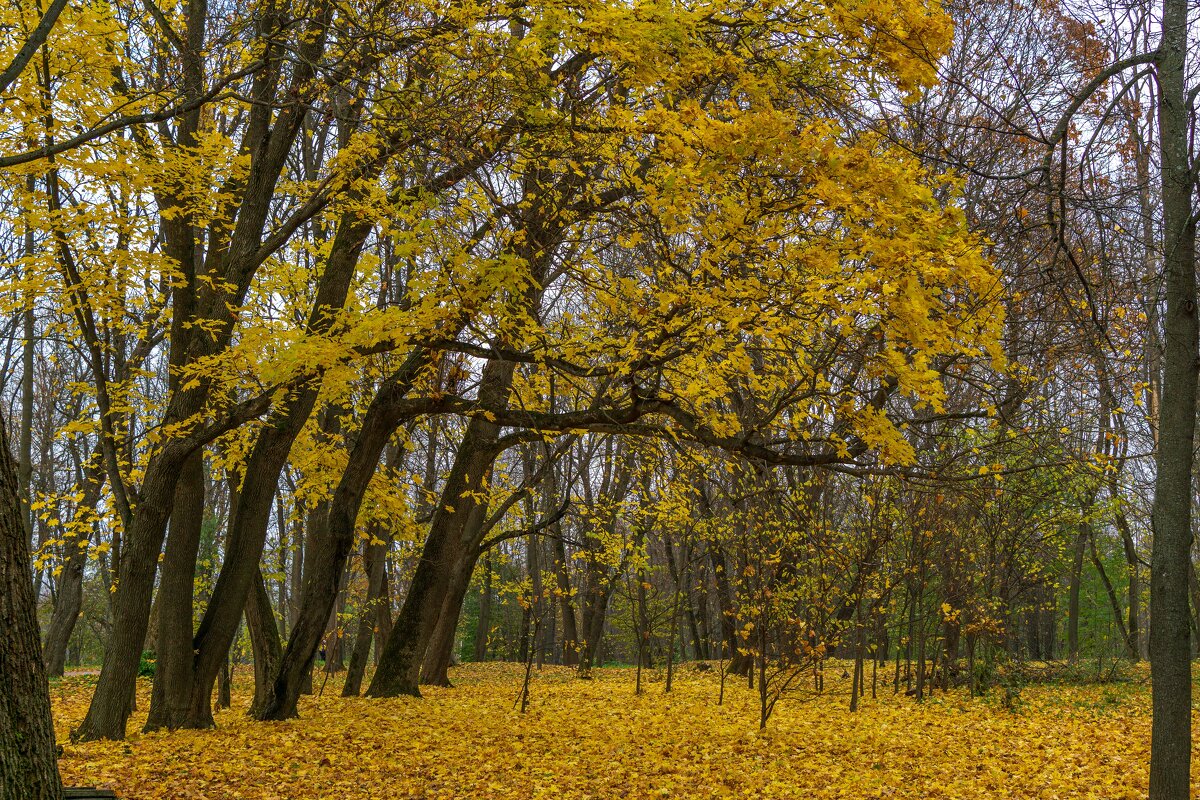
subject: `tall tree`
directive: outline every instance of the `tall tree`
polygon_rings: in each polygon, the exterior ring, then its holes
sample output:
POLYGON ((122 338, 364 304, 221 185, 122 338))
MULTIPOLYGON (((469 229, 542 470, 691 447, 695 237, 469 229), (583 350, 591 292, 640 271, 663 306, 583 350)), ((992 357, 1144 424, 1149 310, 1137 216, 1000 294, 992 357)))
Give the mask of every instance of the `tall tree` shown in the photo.
POLYGON ((1193 212, 1194 174, 1190 150, 1190 99, 1187 87, 1188 5, 1187 0, 1164 0, 1162 8, 1162 38, 1154 57, 1160 91, 1158 110, 1163 225, 1163 265, 1166 311, 1163 320, 1163 376, 1156 478, 1152 521, 1154 536, 1151 569, 1151 612, 1149 646, 1152 679, 1151 800, 1184 800, 1190 793, 1192 695, 1189 604, 1189 580, 1192 537, 1191 520, 1198 373, 1200 365, 1196 267, 1196 220, 1193 212))
POLYGON ((16 467, 10 454, 4 423, 0 416, 0 673, 4 678, 0 683, 0 799, 5 800, 57 800, 62 796, 48 687, 42 659, 27 533, 23 520, 16 467))

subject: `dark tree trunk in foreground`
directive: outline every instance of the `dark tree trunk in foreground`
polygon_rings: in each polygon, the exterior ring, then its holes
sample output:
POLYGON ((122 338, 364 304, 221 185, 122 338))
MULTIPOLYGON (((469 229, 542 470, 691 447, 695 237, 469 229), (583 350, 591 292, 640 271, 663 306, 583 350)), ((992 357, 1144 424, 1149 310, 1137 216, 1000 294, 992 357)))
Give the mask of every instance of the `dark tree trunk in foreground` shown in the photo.
POLYGON ((57 800, 62 796, 49 696, 41 653, 26 528, 22 519, 15 466, 11 458, 2 419, 0 419, 0 677, 0 800, 57 800))
POLYGON ((1198 341, 1194 219, 1192 215, 1192 178, 1189 161, 1189 124, 1186 92, 1187 0, 1163 0, 1162 42, 1155 58, 1161 95, 1158 109, 1161 143, 1164 275, 1165 300, 1162 401, 1152 524, 1154 536, 1151 569, 1151 608, 1149 650, 1151 664, 1153 713, 1150 773, 1150 800, 1185 800, 1189 795, 1191 742, 1191 692, 1188 578, 1191 544, 1192 468, 1196 410, 1198 341))
POLYGON ((214 725, 209 697, 205 698, 197 720, 190 709, 194 676, 194 655, 193 632, 195 575, 204 518, 205 482, 203 454, 197 451, 188 459, 180 473, 176 487, 167 540, 161 564, 161 576, 157 602, 158 618, 157 661, 146 731, 187 727, 209 728, 214 725))

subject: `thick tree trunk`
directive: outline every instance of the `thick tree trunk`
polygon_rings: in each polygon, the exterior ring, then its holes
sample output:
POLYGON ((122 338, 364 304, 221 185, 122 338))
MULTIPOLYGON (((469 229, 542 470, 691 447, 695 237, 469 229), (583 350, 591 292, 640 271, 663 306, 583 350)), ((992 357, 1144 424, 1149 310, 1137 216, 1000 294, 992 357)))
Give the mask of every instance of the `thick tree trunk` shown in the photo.
POLYGON ((1193 182, 1189 150, 1190 129, 1186 85, 1186 54, 1188 31, 1188 5, 1186 0, 1163 0, 1162 39, 1155 57, 1160 94, 1158 112, 1161 148, 1165 313, 1161 415, 1152 519, 1153 539, 1151 578, 1150 652, 1153 711, 1149 792, 1151 800, 1185 800, 1189 797, 1192 699, 1189 638, 1188 575, 1192 539, 1191 522, 1193 449, 1195 441, 1198 353, 1195 223, 1193 215, 1193 182))
MULTIPOLYGON (((213 594, 197 631, 194 701, 211 693, 212 684, 220 667, 219 655, 230 648, 265 543, 272 505, 292 445, 312 412, 318 398, 319 386, 313 383, 291 394, 285 405, 274 413, 256 441, 246 468, 242 490, 231 518, 225 558, 213 589, 213 594)), ((308 333, 318 335, 327 333, 336 318, 334 311, 343 306, 365 241, 374 224, 349 212, 340 220, 306 327, 308 333)))
POLYGON ((48 688, 42 661, 36 612, 36 599, 33 593, 28 535, 23 519, 15 466, 11 458, 6 433, 0 415, 0 677, 0 769, 0 800, 59 800, 62 795, 48 688))
MULTIPOLYGON (((203 698, 210 695, 222 662, 219 653, 229 651, 258 571, 279 480, 293 442, 310 414, 317 395, 316 387, 307 387, 292 395, 285 409, 273 415, 258 437, 248 461, 243 482, 231 512, 225 555, 213 589, 213 593, 198 627, 194 641, 194 677, 191 702, 192 706, 203 705, 203 698)), ((301 567, 301 553, 296 551, 294 567, 301 567)))
POLYGON ((197 450, 185 463, 177 483, 167 542, 163 558, 158 600, 158 632, 155 670, 150 708, 145 731, 186 727, 208 728, 213 726, 210 696, 206 693, 200 706, 193 710, 191 706, 194 674, 193 619, 195 575, 204 516, 205 484, 203 453, 197 450))
POLYGON ((188 443, 177 441, 169 444, 152 459, 148 467, 131 527, 125 537, 120 564, 118 589, 113 599, 113 623, 100 674, 86 717, 72 735, 76 740, 123 739, 136 683, 137 668, 147 632, 154 581, 178 474, 193 447, 188 443))
POLYGON ((456 566, 442 606, 438 621, 426 650, 422 665, 420 679, 420 684, 447 687, 452 685, 449 679, 448 671, 454 659, 454 642, 463 604, 470 584, 470 579, 476 560, 472 558, 469 564, 463 563, 456 566))

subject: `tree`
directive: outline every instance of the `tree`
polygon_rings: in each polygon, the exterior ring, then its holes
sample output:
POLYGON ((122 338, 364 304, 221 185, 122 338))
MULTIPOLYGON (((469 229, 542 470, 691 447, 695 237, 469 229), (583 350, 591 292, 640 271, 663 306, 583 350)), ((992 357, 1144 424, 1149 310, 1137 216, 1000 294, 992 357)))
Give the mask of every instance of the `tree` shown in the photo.
POLYGON ((10 454, 4 423, 0 417, 0 623, 0 673, 6 677, 0 684, 0 797, 4 800, 56 800, 62 796, 48 687, 42 658, 26 526, 23 520, 15 465, 10 454))
POLYGON ((1192 534, 1193 465, 1197 402, 1197 379, 1200 374, 1200 333, 1196 271, 1196 221, 1193 204, 1195 165, 1191 156, 1191 99, 1195 95, 1187 89, 1188 5, 1184 0, 1164 0, 1162 10, 1162 38, 1153 57, 1159 84, 1158 112, 1163 223, 1163 265, 1166 311, 1163 320, 1163 378, 1153 516, 1154 541, 1151 562, 1151 615, 1149 647, 1152 674, 1153 706, 1150 777, 1150 797, 1154 800, 1182 800, 1190 795, 1192 695, 1189 598, 1192 534))
MULTIPOLYGON (((42 656, 28 539, 29 532, 25 520, 27 501, 22 502, 17 468, 10 453, 5 422, 0 416, 0 623, 0 674, 6 676, 0 689, 0 798, 7 800, 58 800, 62 795, 48 688, 42 656)), ((48 38, 67 2, 56 0, 48 8, 7 67, 0 74, 0 94, 6 91, 19 77, 48 38)))

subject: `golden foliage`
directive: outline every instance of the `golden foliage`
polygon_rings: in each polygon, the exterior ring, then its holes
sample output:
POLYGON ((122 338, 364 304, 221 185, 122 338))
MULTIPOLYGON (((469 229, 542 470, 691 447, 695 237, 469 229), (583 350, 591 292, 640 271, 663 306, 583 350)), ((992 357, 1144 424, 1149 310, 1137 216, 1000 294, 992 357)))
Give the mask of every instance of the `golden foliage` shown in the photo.
MULTIPOLYGON (((717 676, 681 666, 671 694, 663 694, 662 673, 652 673, 647 693, 634 697, 631 670, 595 669, 591 681, 578 680, 572 671, 551 666, 535 674, 529 712, 522 716, 513 706, 520 689, 521 667, 514 664, 469 665, 453 672, 456 689, 427 689, 425 699, 341 699, 332 679, 321 697, 303 698, 298 721, 258 724, 245 717, 249 674, 241 670, 233 709, 218 713, 216 731, 133 734, 128 741, 67 744, 60 764, 67 785, 111 786, 123 798, 574 798, 738 797, 773 798, 1144 798, 1149 736, 1149 693, 1143 684, 1025 688, 1015 711, 953 691, 918 705, 881 682, 879 701, 867 700, 856 715, 846 710, 849 684, 838 665, 826 668, 826 693, 782 702, 767 731, 756 731, 756 696, 739 680, 728 683, 724 705, 717 706, 717 676)), ((85 712, 90 679, 70 678, 52 687, 60 739, 85 712)), ((148 707, 148 684, 142 682, 139 709, 148 707)))

